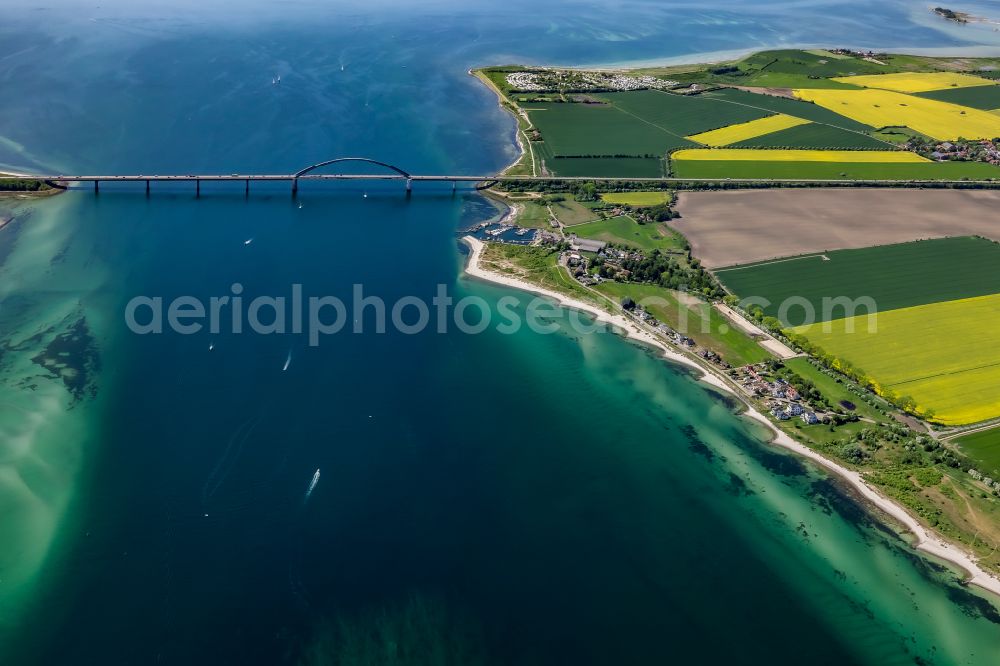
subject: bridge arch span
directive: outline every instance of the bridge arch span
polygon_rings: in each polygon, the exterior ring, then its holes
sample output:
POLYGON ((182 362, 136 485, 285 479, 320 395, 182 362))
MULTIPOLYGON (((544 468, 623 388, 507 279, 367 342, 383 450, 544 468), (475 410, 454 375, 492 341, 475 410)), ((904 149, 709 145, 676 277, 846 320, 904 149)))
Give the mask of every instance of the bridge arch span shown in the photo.
POLYGON ((346 162, 359 162, 377 165, 386 168, 399 174, 399 175, 408 179, 411 178, 411 174, 396 166, 373 159, 361 157, 342 157, 310 165, 292 175, 296 179, 314 170, 337 163, 346 162))

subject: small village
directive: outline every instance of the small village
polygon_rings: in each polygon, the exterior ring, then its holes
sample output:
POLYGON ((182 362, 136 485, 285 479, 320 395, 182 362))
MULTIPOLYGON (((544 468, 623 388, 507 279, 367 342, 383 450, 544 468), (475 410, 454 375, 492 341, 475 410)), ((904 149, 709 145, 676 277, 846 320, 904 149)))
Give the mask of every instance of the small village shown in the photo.
POLYGON ((737 383, 750 397, 763 401, 769 413, 779 421, 787 421, 797 417, 805 424, 810 425, 829 422, 831 418, 830 414, 819 413, 810 407, 805 399, 794 386, 781 377, 769 379, 768 375, 771 370, 766 362, 735 369, 730 374, 737 383))
MULTIPOLYGON (((659 334, 676 347, 689 352, 725 371, 744 391, 748 397, 761 403, 761 407, 779 421, 786 421, 797 418, 808 425, 830 422, 830 415, 812 408, 796 388, 782 378, 768 379, 772 369, 765 363, 734 368, 715 352, 698 346, 695 340, 663 323, 640 304, 628 299, 620 305, 627 315, 659 334)), ((602 267, 611 267, 615 279, 628 280, 628 271, 620 265, 625 260, 640 260, 645 257, 640 251, 612 246, 600 241, 581 240, 574 237, 570 241, 570 248, 562 253, 559 261, 580 284, 588 287, 599 284, 607 279, 597 272, 590 272, 591 261, 583 252, 592 252, 603 261, 602 267), (601 245, 595 249, 584 249, 580 243, 601 245)))
MULTIPOLYGON (((783 377, 773 377, 774 369, 766 362, 734 368, 715 352, 706 348, 699 348, 695 340, 663 323, 640 304, 628 299, 621 304, 626 314, 655 332, 680 349, 689 352, 725 371, 747 396, 778 421, 788 421, 798 418, 804 425, 830 424, 834 415, 809 404, 805 396, 783 377)), ((562 253, 559 261, 580 284, 588 287, 598 284, 607 279, 597 272, 590 272, 591 260, 582 252, 592 252, 602 260, 602 267, 611 267, 615 279, 629 279, 628 271, 621 266, 622 261, 644 259, 643 253, 632 249, 615 247, 599 241, 589 241, 571 237, 570 248, 562 253), (601 245, 596 248, 582 248, 580 243, 601 245)))
POLYGON ((629 302, 623 304, 624 311, 637 321, 654 330, 675 346, 691 353, 723 370, 744 392, 748 398, 755 402, 778 421, 789 421, 798 417, 804 425, 828 424, 834 419, 832 414, 809 404, 808 399, 800 393, 798 389, 782 377, 774 377, 774 369, 767 361, 735 368, 726 362, 714 351, 699 347, 693 339, 661 322, 639 304, 629 302))
POLYGON ((506 81, 514 92, 601 91, 631 91, 651 89, 668 89, 681 85, 678 81, 663 79, 647 75, 635 76, 609 72, 582 72, 558 70, 514 71, 506 76, 506 81))
POLYGON ((1000 150, 997 146, 996 140, 983 139, 971 141, 960 140, 937 143, 926 143, 915 140, 908 143, 906 147, 925 157, 939 162, 950 161, 973 161, 984 162, 996 166, 1000 166, 1000 150))

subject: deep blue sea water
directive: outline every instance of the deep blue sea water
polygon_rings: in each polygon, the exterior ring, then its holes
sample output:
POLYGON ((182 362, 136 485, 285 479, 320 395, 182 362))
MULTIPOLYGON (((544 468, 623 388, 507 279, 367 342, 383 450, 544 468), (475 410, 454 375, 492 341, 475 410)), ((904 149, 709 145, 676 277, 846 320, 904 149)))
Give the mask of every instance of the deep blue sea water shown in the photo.
MULTIPOLYGON (((391 303, 408 295, 430 300, 441 283, 456 296, 478 296, 492 307, 515 292, 463 279, 455 231, 494 212, 475 194, 421 184, 409 201, 396 185, 306 186, 294 202, 284 187, 204 186, 199 200, 189 186, 73 192, 36 204, 0 203, 15 219, 0 234, 0 664, 306 664, 993 663, 1000 652, 1000 617, 994 607, 954 583, 955 575, 924 560, 845 497, 825 476, 762 443, 764 434, 733 414, 731 403, 611 332, 579 335, 555 315, 556 333, 340 333, 311 348, 303 335, 210 334, 137 336, 127 330, 122 312, 132 297, 226 296, 238 282, 246 296, 286 296, 293 287, 350 301, 355 284, 391 303)), ((418 172, 482 173, 500 169, 514 157, 513 122, 466 70, 489 63, 609 63, 796 44, 955 48, 998 42, 992 31, 938 22, 915 2, 627 3, 303 3, 55 3, 45 8, 0 1, 0 165, 11 170, 62 172, 286 172, 335 156, 363 154, 418 172)))

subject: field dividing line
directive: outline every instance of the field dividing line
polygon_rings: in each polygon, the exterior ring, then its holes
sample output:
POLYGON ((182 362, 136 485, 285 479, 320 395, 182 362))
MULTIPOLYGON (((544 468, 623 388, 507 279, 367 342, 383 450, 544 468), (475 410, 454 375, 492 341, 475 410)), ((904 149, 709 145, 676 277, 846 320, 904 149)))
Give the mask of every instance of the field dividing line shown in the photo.
MULTIPOLYGON (((868 134, 858 130, 854 130, 829 123, 817 121, 808 121, 815 124, 828 126, 837 129, 857 134, 864 137, 873 139, 886 145, 898 150, 899 146, 890 142, 868 134)), ((708 97, 707 100, 718 102, 728 103, 774 114, 783 113, 746 103, 731 100, 708 97)), ((795 115, 791 113, 786 114, 804 120, 809 120, 795 115)), ((666 94, 674 94, 659 90, 657 91, 666 94)), ((753 95, 758 93, 749 93, 753 95)))
POLYGON ((943 372, 909 379, 887 385, 892 388, 916 382, 943 377, 947 377, 961 375, 970 372, 1000 366, 1000 361, 977 366, 966 367, 953 371, 943 372))
POLYGON ((829 258, 824 254, 814 254, 774 260, 750 264, 742 266, 737 266, 719 269, 712 271, 717 274, 727 272, 755 268, 782 263, 807 259, 820 259, 824 261, 829 261, 829 258))
POLYGON ((696 144, 698 142, 692 142, 684 136, 673 132, 657 124, 647 120, 635 114, 620 108, 616 104, 611 104, 612 108, 626 114, 660 130, 670 135, 696 144))
POLYGON ((1000 422, 996 419, 992 419, 983 424, 964 430, 943 435, 939 439, 939 441, 949 443, 953 440, 964 436, 992 430, 996 429, 1000 429, 1000 422))

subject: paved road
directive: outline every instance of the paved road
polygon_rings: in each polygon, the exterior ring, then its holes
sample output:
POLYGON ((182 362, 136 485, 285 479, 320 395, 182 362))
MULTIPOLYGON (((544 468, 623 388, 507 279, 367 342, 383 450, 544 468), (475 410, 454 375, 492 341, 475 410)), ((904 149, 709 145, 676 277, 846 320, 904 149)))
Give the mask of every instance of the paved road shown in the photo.
POLYGON ((1000 180, 908 180, 804 179, 630 177, 556 176, 498 175, 462 175, 454 174, 432 175, 368 174, 311 174, 298 176, 291 174, 117 174, 72 175, 56 174, 18 174, 0 176, 5 179, 31 181, 45 181, 69 183, 86 182, 122 182, 267 181, 346 180, 386 180, 436 182, 543 182, 618 181, 660 183, 745 183, 812 184, 817 185, 834 184, 897 186, 904 185, 916 187, 951 184, 1000 186, 1000 180))

